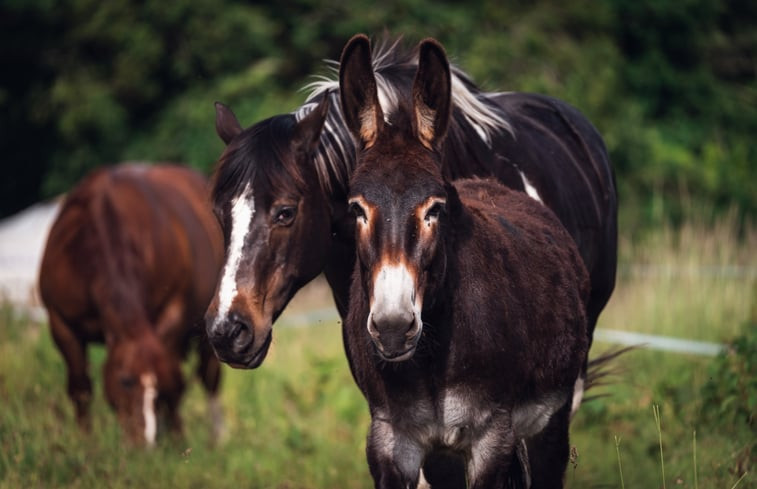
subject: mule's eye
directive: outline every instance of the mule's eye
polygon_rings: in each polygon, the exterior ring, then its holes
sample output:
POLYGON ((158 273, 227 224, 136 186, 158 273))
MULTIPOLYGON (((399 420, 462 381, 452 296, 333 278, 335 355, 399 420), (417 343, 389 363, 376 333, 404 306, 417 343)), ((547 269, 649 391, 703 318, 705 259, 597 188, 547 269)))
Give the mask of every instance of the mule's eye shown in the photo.
POLYGON ((282 226, 288 226, 293 222, 296 215, 296 206, 281 206, 276 209, 274 215, 274 224, 282 226))
POLYGON ((135 386, 137 382, 135 377, 131 375, 122 375, 119 377, 119 381, 122 387, 129 389, 135 386))
POLYGON ((435 202, 427 211, 425 217, 425 221, 430 222, 438 220, 439 216, 440 216, 444 209, 444 203, 440 202, 435 202))
POLYGON ((355 218, 361 220, 366 221, 367 217, 365 211, 361 205, 354 201, 349 203, 349 212, 353 214, 355 218))

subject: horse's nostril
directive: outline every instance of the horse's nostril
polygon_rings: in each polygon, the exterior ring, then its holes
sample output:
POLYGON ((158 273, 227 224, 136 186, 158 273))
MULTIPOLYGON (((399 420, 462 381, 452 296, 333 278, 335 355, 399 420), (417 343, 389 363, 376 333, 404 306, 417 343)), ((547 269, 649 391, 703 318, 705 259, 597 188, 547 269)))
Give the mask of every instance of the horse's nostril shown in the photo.
POLYGON ((243 348, 253 341, 253 329, 250 323, 240 316, 236 314, 231 314, 228 319, 226 329, 226 340, 234 345, 234 346, 243 348))
POLYGON ((230 324, 232 324, 231 329, 228 334, 229 339, 232 340, 236 339, 240 334, 244 332, 245 326, 242 322, 235 321, 230 324))

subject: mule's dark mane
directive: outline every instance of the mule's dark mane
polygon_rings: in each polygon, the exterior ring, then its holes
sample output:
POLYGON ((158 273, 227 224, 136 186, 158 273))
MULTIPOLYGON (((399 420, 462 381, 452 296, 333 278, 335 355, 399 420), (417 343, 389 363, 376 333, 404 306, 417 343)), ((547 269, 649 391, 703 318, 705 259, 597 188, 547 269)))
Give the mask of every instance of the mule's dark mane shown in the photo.
MULTIPOLYGON (((323 188, 329 195, 337 191, 346 192, 349 177, 355 165, 355 145, 343 119, 338 92, 339 85, 337 77, 340 63, 333 61, 326 61, 332 73, 328 76, 323 75, 303 88, 311 91, 305 104, 293 113, 298 121, 311 112, 324 97, 330 97, 330 109, 321 137, 319 149, 314 161, 323 188)), ((492 139, 495 135, 503 131, 514 134, 504 111, 488 99, 489 94, 480 90, 465 72, 452 65, 452 92, 453 114, 446 143, 449 155, 464 155, 473 160, 470 164, 474 166, 478 154, 489 152, 492 139)), ((388 122, 395 113, 402 112, 402 107, 410 103, 410 90, 417 66, 418 53, 416 48, 409 49, 401 43, 401 39, 385 40, 374 44, 372 55, 373 68, 378 90, 380 104, 388 122)))

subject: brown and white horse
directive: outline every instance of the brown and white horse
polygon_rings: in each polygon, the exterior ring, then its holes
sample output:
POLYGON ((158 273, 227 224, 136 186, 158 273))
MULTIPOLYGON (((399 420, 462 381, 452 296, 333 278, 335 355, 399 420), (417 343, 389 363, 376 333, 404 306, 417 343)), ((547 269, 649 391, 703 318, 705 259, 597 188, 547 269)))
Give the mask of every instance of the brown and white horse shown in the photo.
POLYGON ((349 311, 343 330, 347 353, 355 380, 369 403, 371 424, 367 448, 368 463, 377 488, 416 488, 423 463, 441 454, 458 458, 466 469, 467 487, 488 489, 510 487, 560 488, 569 455, 568 430, 574 383, 584 363, 588 347, 586 308, 589 297, 589 276, 573 239, 553 212, 539 202, 492 179, 448 180, 443 170, 443 148, 450 121, 452 84, 448 62, 442 47, 434 39, 421 42, 411 101, 386 117, 372 71, 368 39, 358 35, 348 43, 341 58, 340 85, 343 114, 358 144, 357 164, 349 183, 349 202, 355 220, 357 258, 351 287, 349 311))
POLYGON ((104 366, 104 386, 107 399, 116 412, 128 439, 137 443, 154 444, 160 413, 165 415, 173 432, 182 430, 178 409, 184 386, 180 361, 187 353, 192 340, 198 344, 200 357, 197 372, 209 395, 214 434, 220 429, 220 414, 217 396, 221 367, 208 343, 202 325, 202 318, 214 291, 223 256, 221 232, 210 206, 206 179, 194 171, 175 165, 124 165, 94 171, 69 193, 51 229, 42 261, 39 280, 41 296, 48 313, 52 336, 66 363, 68 375, 68 393, 74 405, 78 423, 87 430, 90 425, 89 409, 92 393, 92 383, 88 373, 87 346, 89 342, 105 342, 108 354, 104 366))

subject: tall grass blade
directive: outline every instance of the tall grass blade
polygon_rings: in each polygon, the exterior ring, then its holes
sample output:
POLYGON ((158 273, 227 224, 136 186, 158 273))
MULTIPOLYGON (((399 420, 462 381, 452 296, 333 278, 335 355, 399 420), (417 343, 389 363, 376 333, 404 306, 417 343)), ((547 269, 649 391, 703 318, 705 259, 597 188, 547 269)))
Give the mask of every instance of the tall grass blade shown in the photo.
POLYGON ((746 476, 749 472, 747 471, 740 477, 732 487, 731 489, 735 489, 738 485, 746 476))
POLYGON ((694 489, 698 489, 698 483, 697 462, 697 453, 696 448, 697 450, 696 437, 696 430, 693 430, 693 461, 694 483, 694 489))
POLYGON ((625 489, 624 482, 620 453, 619 448, 620 443, 620 439, 617 435, 613 438, 615 438, 615 443, 617 456, 619 473, 620 475, 621 489, 625 489))
POLYGON ((663 448, 661 430, 661 418, 659 406, 658 404, 653 404, 653 412, 658 435, 660 451, 661 474, 662 476, 662 485, 663 489, 666 489, 665 474, 663 452, 663 448))

